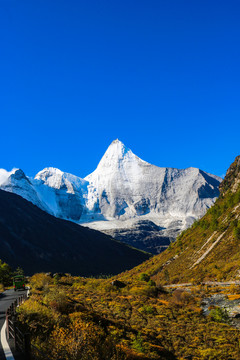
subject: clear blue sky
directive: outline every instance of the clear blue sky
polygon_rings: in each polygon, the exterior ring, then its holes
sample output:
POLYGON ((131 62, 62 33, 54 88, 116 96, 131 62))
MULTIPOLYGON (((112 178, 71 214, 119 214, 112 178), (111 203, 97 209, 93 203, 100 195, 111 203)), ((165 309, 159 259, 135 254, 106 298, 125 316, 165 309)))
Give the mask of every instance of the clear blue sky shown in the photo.
POLYGON ((83 177, 94 170, 110 142, 117 137, 143 159, 156 165, 182 168, 194 166, 221 176, 236 156, 240 154, 240 4, 239 0, 181 0, 135 0, 40 0, 0 0, 0 144, 1 150, 0 167, 8 169, 19 167, 31 176, 49 165, 83 177))

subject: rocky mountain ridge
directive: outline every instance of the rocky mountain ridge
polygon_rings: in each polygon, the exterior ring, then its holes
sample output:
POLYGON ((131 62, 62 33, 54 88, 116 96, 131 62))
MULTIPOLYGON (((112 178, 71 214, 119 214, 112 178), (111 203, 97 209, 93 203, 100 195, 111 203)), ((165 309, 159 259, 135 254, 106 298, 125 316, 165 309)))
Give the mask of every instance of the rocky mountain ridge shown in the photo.
POLYGON ((225 195, 227 191, 235 192, 239 189, 240 183, 240 156, 237 156, 234 162, 232 163, 227 171, 226 175, 224 179, 221 183, 219 187, 219 188, 221 192, 221 196, 223 196, 225 195))
POLYGON ((161 239, 165 247, 175 238, 177 233, 191 225, 197 219, 204 215, 207 209, 212 206, 219 194, 218 188, 221 179, 196 168, 189 168, 182 170, 171 168, 162 168, 149 164, 138 157, 119 140, 114 140, 102 158, 96 170, 84 179, 51 167, 41 171, 32 179, 28 177, 19 169, 14 169, 10 172, 0 169, 0 189, 18 194, 49 213, 57 217, 70 220, 107 233, 122 241, 130 235, 125 230, 133 231, 134 226, 138 232, 138 238, 142 238, 144 244, 141 248, 155 252, 159 251, 156 246, 145 246, 144 241, 149 236, 158 241, 158 248, 162 250, 161 239), (150 221, 163 230, 160 234, 158 230, 147 235, 138 231, 142 221, 150 221), (124 229, 125 237, 120 229, 124 229), (164 243, 168 237, 168 244, 164 243))

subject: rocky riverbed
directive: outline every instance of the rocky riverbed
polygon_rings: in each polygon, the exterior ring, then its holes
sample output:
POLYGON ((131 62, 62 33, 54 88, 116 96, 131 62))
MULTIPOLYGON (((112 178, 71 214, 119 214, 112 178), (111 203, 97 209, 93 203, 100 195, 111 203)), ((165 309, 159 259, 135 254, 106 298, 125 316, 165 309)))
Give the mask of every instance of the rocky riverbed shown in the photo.
POLYGON ((240 296, 234 295, 217 294, 213 294, 213 295, 203 300, 202 303, 203 314, 207 316, 208 315, 210 314, 211 309, 218 307, 226 311, 227 314, 229 319, 229 323, 238 328, 240 328, 240 296))

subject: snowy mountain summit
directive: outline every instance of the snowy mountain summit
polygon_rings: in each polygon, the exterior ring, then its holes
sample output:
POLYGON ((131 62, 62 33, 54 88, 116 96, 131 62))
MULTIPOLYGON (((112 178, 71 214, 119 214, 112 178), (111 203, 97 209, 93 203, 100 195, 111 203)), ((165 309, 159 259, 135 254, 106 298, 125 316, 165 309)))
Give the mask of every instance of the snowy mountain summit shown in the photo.
POLYGON ((126 163, 131 164, 132 164, 133 167, 135 162, 136 163, 148 164, 148 163, 142 160, 134 154, 133 153, 130 149, 125 146, 120 140, 116 139, 110 145, 101 160, 96 170, 96 171, 100 171, 106 169, 118 170, 125 164, 126 166, 126 163))
POLYGON ((210 207, 219 193, 218 188, 221 179, 213 175, 210 175, 196 168, 189 168, 184 170, 180 170, 172 168, 161 168, 150 164, 142 160, 138 157, 119 140, 115 140, 109 147, 100 162, 96 170, 84 179, 89 182, 88 191, 88 206, 89 210, 96 208, 97 202, 101 213, 107 218, 114 218, 124 220, 149 214, 156 216, 156 215, 177 217, 190 217, 197 218, 203 215, 208 207, 210 207))
POLYGON ((140 196, 135 195, 140 193, 138 188, 139 184, 138 184, 143 174, 142 167, 149 165, 149 164, 139 158, 118 139, 112 142, 100 162, 96 170, 84 179, 89 182, 88 190, 88 208, 91 212, 98 204, 99 211, 107 218, 128 218, 129 216, 136 215, 132 210, 132 206, 140 196))
POLYGON ((196 168, 178 169, 157 167, 142 160, 138 157, 118 139, 112 142, 105 153, 95 171, 83 179, 55 168, 50 167, 39 172, 34 179, 29 178, 19 169, 15 169, 10 172, 0 169, 0 188, 20 195, 46 211, 58 217, 81 223, 85 222, 87 226, 109 233, 114 237, 121 227, 123 232, 133 231, 137 224, 138 234, 144 223, 144 232, 147 227, 154 229, 153 223, 157 225, 158 235, 174 239, 179 231, 189 226, 196 219, 204 215, 206 211, 214 202, 219 194, 218 188, 221 178, 207 173, 196 168), (160 235, 159 229, 163 229, 160 235))

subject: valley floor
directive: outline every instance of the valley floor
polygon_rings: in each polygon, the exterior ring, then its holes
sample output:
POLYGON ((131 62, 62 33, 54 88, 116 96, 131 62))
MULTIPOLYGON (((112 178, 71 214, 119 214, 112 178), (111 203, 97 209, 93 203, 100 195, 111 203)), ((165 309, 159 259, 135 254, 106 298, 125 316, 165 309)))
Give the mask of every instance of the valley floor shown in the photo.
POLYGON ((147 274, 141 273, 134 275, 129 271, 114 278, 108 279, 90 279, 66 276, 61 278, 55 278, 42 274, 34 275, 31 280, 32 296, 20 309, 19 316, 19 321, 29 329, 36 345, 49 353, 51 359, 56 360, 62 358, 66 360, 82 359, 107 360, 140 359, 144 360, 151 359, 165 360, 169 359, 218 360, 240 359, 239 337, 240 333, 234 321, 238 314, 225 312, 224 304, 230 304, 233 300, 235 308, 240 300, 240 286, 238 282, 223 284, 201 284, 197 285, 187 284, 176 285, 166 288, 155 284, 147 274), (221 305, 211 299, 225 299, 221 305))

